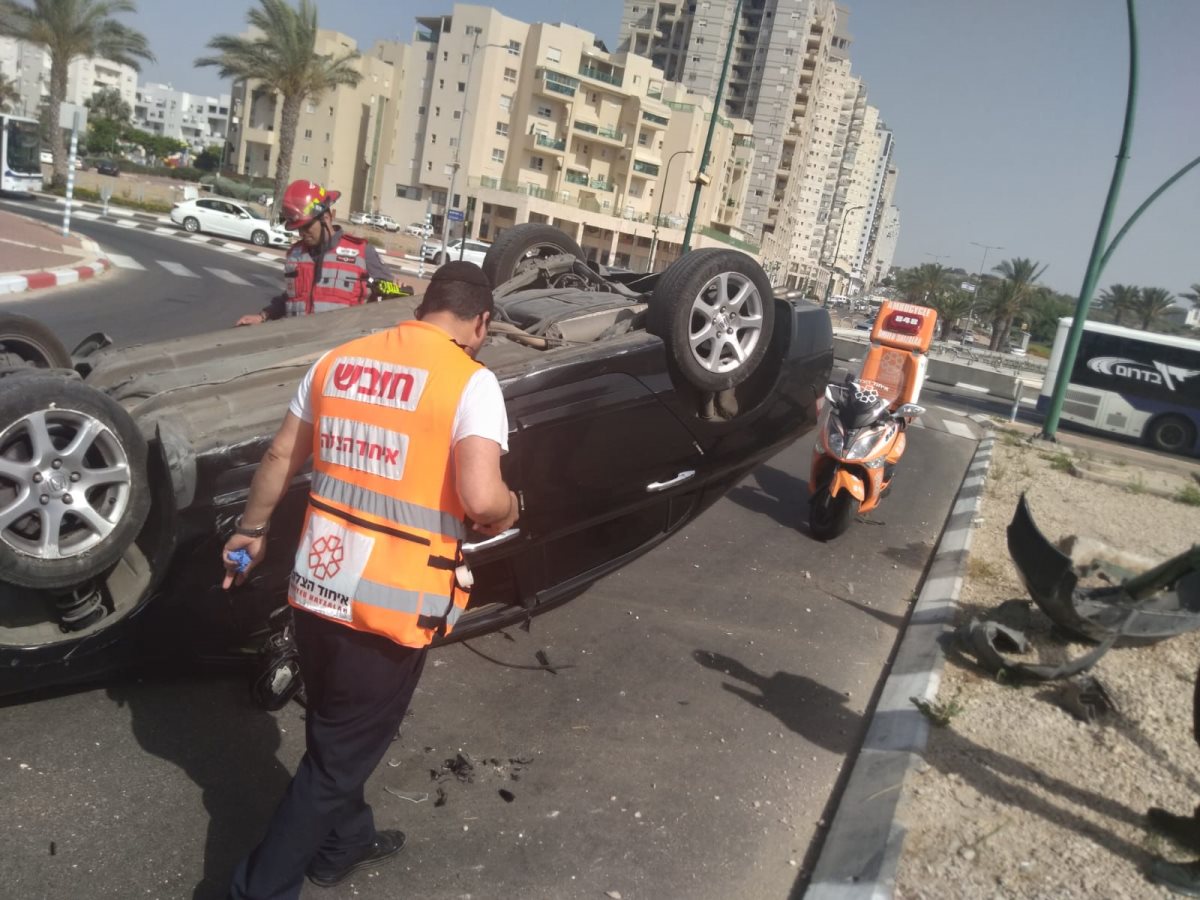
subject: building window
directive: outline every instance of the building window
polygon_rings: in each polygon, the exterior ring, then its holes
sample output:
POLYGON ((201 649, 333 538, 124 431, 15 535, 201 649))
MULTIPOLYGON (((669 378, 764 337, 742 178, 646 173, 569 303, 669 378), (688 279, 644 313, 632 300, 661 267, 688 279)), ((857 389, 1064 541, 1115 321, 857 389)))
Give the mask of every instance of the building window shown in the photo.
POLYGON ((506 136, 509 134, 509 126, 507 122, 497 121, 496 126, 496 134, 506 136))
POLYGON ((465 82, 457 82, 457 91, 461 93, 466 92, 466 86, 465 82))
POLYGON ((513 40, 509 40, 507 50, 510 55, 519 56, 522 46, 520 42, 513 40))
POLYGON ((326 134, 325 132, 325 142, 330 142, 331 138, 331 134, 327 132, 326 134))
POLYGON ((649 145, 649 137, 648 133, 643 131, 639 133, 638 138, 638 145, 644 147, 649 145))
POLYGON ((418 115, 425 116, 427 111, 427 107, 422 105, 418 107, 418 115))
POLYGON ((516 69, 507 67, 504 70, 503 77, 505 82, 514 83, 516 82, 517 73, 516 69))
POLYGON ((470 54, 461 54, 461 64, 467 64, 470 60, 470 54))
POLYGON ((461 116, 461 111, 459 110, 454 110, 452 118, 455 120, 459 120, 461 116))
POLYGON ((328 109, 329 113, 328 113, 330 117, 333 117, 334 115, 335 110, 334 106, 329 106, 328 109))
POLYGON ((304 139, 308 140, 312 138, 312 130, 307 128, 304 132, 304 139))
POLYGON ((553 47, 547 47, 546 58, 548 62, 557 63, 561 62, 561 49, 553 47))
POLYGON ((536 109, 536 115, 542 118, 551 119, 553 118, 553 109, 549 105, 539 104, 536 109))
POLYGON ((439 79, 439 89, 444 89, 445 80, 443 79, 439 79))
POLYGON ((437 140, 437 136, 436 134, 432 134, 430 139, 430 143, 435 145, 437 140))
POLYGON ((301 163, 307 165, 309 162, 309 156, 307 155, 302 155, 301 158, 301 163))
POLYGON ((491 156, 492 161, 499 162, 503 162, 505 157, 505 151, 501 148, 493 148, 491 156))
POLYGON ((501 110, 511 110, 513 97, 510 95, 501 95, 499 101, 501 110))
POLYGON ((545 158, 541 156, 531 156, 530 161, 530 168, 536 171, 544 171, 545 158))

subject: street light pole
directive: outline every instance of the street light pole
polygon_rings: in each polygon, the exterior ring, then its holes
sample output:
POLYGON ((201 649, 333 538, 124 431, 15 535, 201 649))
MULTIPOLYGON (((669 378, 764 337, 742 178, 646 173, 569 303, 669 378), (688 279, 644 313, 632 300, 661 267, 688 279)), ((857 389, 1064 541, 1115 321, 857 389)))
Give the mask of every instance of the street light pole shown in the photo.
POLYGON ((993 245, 987 245, 972 241, 970 244, 983 249, 983 254, 974 290, 969 307, 966 326, 963 331, 960 341, 960 346, 965 346, 965 339, 968 329, 973 328, 973 316, 975 303, 978 297, 982 282, 982 277, 985 267, 987 256, 990 250, 1003 250, 1003 246, 993 245))
POLYGON ((849 212, 865 209, 865 206, 859 206, 846 208, 843 213, 841 225, 839 229, 838 241, 836 242, 834 255, 829 265, 829 276, 824 297, 823 306, 828 307, 833 284, 834 272, 840 253, 840 248, 849 212))
POLYGON ((662 215, 663 202, 665 198, 671 164, 676 156, 693 153, 693 149, 689 148, 672 153, 666 165, 662 185, 660 191, 660 198, 658 206, 658 213, 655 219, 652 237, 652 242, 649 255, 648 272, 653 272, 659 231, 662 215))

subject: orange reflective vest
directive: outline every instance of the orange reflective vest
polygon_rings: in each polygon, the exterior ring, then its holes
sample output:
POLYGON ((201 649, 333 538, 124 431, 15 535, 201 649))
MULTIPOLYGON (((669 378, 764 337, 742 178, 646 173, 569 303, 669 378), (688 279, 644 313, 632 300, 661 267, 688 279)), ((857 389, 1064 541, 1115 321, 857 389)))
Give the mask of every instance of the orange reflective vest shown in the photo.
POLYGON ((316 275, 316 264, 303 242, 296 242, 289 248, 284 264, 286 295, 286 312, 289 317, 341 309, 366 302, 369 291, 366 281, 367 272, 365 258, 367 241, 349 235, 339 230, 333 243, 322 257, 319 279, 316 275))
POLYGON ((441 329, 418 321, 406 321, 396 327, 346 343, 324 357, 315 369, 312 385, 313 437, 313 471, 308 509, 289 585, 289 603, 360 630, 381 634, 404 646, 424 647, 438 634, 449 633, 466 606, 468 594, 456 586, 453 569, 460 563, 465 514, 455 484, 452 449, 453 422, 465 386, 480 366, 441 329))

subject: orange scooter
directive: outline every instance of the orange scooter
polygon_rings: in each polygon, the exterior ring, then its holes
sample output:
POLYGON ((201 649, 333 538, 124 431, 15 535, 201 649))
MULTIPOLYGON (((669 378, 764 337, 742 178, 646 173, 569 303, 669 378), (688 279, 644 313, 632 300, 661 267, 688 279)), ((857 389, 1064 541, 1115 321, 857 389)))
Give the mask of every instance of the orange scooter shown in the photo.
POLYGON ((900 302, 885 301, 877 317, 861 375, 826 388, 810 475, 810 534, 823 542, 845 533, 855 515, 873 510, 887 493, 906 446, 906 427, 925 410, 915 402, 924 379, 928 348, 937 322, 935 310, 900 302))

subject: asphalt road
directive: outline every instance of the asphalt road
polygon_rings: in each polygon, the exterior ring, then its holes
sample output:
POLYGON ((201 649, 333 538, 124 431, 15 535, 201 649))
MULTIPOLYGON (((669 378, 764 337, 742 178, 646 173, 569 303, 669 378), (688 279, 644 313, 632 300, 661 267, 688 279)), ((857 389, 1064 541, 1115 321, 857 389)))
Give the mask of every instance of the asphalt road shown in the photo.
MULTIPOLYGON (((809 437, 761 467, 684 532, 568 604, 535 620, 529 633, 518 630, 435 651, 400 738, 367 787, 379 826, 406 829, 410 841, 399 860, 328 890, 305 888, 310 898, 593 898, 718 900, 798 896, 829 816, 837 785, 865 725, 865 715, 975 443, 962 420, 935 411, 914 431, 891 495, 874 515, 832 544, 818 544, 805 535, 809 437), (473 782, 433 781, 430 773, 461 751, 476 763, 473 782), (525 670, 541 649, 558 673, 525 670), (428 796, 415 804, 392 791, 428 796)), ((0 708, 0 792, 7 812, 0 820, 0 894, 25 898, 219 898, 233 863, 254 843, 302 752, 303 710, 294 704, 274 715, 254 711, 238 678, 156 678, 109 685, 0 708)))
MULTIPOLYGON (((232 326, 241 315, 261 309, 283 287, 281 250, 261 250, 277 259, 271 262, 243 252, 226 252, 169 225, 160 226, 165 233, 75 216, 71 229, 96 241, 113 261, 114 268, 98 278, 73 285, 13 295, 0 301, 0 310, 32 316, 52 328, 70 348, 93 331, 105 331, 119 346, 207 332, 232 326)), ((61 222, 62 208, 32 201, 1 200, 3 208, 46 221, 61 222)), ((259 251, 248 244, 229 241, 232 246, 259 251)))

